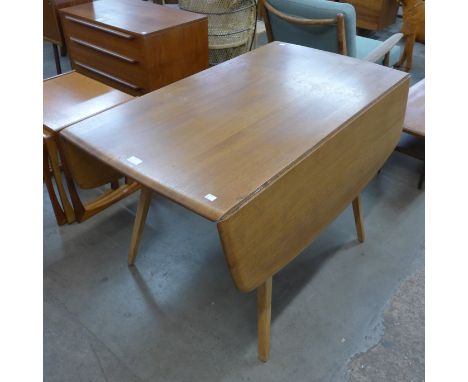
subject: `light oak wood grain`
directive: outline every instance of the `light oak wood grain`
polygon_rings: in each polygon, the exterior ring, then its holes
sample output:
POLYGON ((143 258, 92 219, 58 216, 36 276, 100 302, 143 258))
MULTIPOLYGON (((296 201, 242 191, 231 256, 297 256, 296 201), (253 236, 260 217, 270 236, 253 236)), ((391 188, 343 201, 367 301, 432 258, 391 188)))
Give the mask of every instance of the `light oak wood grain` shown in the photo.
POLYGON ((409 77, 398 83, 384 96, 348 121, 305 154, 286 171, 239 208, 224 217, 218 223, 218 228, 231 274, 237 287, 246 292, 255 289, 269 277, 277 272, 298 255, 346 208, 360 193, 364 187, 377 172, 394 149, 401 133, 408 91, 409 77))
POLYGON ((151 197, 152 191, 144 186, 141 190, 139 202, 135 219, 130 246, 128 258, 128 264, 133 265, 138 252, 138 248, 149 208, 151 197))
POLYGON ((267 362, 269 358, 270 346, 271 309, 272 291, 272 277, 269 277, 257 290, 257 314, 258 336, 258 354, 260 361, 267 362))
POLYGON ((358 195, 392 152, 401 133, 408 92, 409 76, 405 73, 348 57, 286 43, 272 43, 69 127, 62 134, 63 138, 143 185, 149 191, 141 198, 133 233, 129 261, 133 264, 148 207, 150 190, 155 191, 208 219, 216 221, 225 256, 235 285, 244 292, 257 289, 258 350, 260 359, 266 362, 269 354, 272 276, 294 258, 353 201, 359 239, 365 239, 358 195), (132 122, 132 129, 127 129, 128 121, 132 122))
POLYGON ((361 197, 359 196, 353 200, 352 205, 354 217, 356 228, 358 240, 361 242, 365 242, 365 234, 363 218, 363 213, 362 208, 361 197))
POLYGON ((217 221, 230 212, 236 209, 282 174, 286 169, 357 114, 363 111, 396 84, 406 78, 404 73, 354 59, 304 47, 275 42, 144 96, 70 127, 62 135, 94 156, 104 159, 106 163, 140 183, 183 205, 210 220, 217 221), (136 166, 126 159, 134 156, 142 162, 136 166), (204 197, 209 194, 217 196, 213 202, 204 197), (132 121, 132 129, 128 129, 128 121, 132 121), (241 73, 233 77, 232 72, 241 73))

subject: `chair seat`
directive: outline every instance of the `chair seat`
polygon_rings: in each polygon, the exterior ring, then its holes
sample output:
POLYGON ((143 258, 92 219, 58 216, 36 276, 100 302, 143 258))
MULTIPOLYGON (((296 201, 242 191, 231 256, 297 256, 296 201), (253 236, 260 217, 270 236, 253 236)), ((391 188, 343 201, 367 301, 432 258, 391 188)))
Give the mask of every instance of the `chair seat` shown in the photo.
MULTIPOLYGON (((376 48, 381 45, 381 41, 363 37, 359 36, 356 36, 356 58, 363 59, 376 48)), ((391 49, 390 54, 389 66, 396 64, 399 59, 401 51, 399 46, 396 46, 391 49)), ((383 59, 378 63, 383 64, 383 59)))

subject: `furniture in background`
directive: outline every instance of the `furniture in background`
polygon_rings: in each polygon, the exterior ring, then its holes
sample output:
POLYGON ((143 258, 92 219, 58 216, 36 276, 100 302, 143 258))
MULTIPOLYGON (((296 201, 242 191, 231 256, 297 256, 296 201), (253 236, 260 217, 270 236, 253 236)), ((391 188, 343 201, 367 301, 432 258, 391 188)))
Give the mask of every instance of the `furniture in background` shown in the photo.
MULTIPOLYGON (((403 132, 399 143, 396 150, 400 152, 420 160, 424 163, 425 159, 425 80, 423 79, 411 87, 409 92, 408 103, 403 126, 403 132)), ((424 182, 425 171, 424 166, 418 183, 418 188, 421 189, 424 182)))
POLYGON ((384 42, 356 35, 356 18, 354 8, 349 4, 335 2, 323 0, 263 0, 264 19, 268 38, 270 42, 275 40, 297 44, 353 57, 390 66, 397 62, 400 52, 400 48, 396 45, 403 35, 398 33, 390 37, 384 42))
POLYGON ((401 133, 408 94, 409 77, 406 73, 352 58, 292 44, 274 42, 264 46, 67 128, 62 134, 64 139, 90 153, 141 184, 142 190, 134 226, 128 262, 133 265, 153 191, 216 223, 227 263, 235 285, 244 293, 257 289, 259 358, 266 362, 269 353, 272 277, 301 252, 353 201, 359 241, 364 239, 359 194, 394 150, 401 133), (232 75, 242 68, 242 75, 232 75))
POLYGON ((257 5, 256 0, 179 0, 179 7, 188 11, 206 15, 208 20, 209 62, 210 66, 216 65, 246 52, 252 48, 253 41, 255 37, 255 32, 257 13, 257 5))
POLYGON ((205 69, 208 65, 208 24, 205 16, 142 1, 128 0, 100 0, 93 3, 79 5, 61 10, 61 18, 72 65, 75 70, 99 81, 132 95, 142 95, 205 69))
POLYGON ((65 52, 65 43, 62 29, 58 13, 58 9, 92 1, 94 0, 43 0, 43 38, 52 43, 54 54, 56 69, 58 74, 62 73, 58 46, 65 52))
POLYGON ((334 0, 339 2, 352 4, 355 9, 357 18, 357 27, 359 28, 376 31, 385 28, 394 23, 395 23, 398 11, 398 0, 334 0))
POLYGON ((403 25, 402 29, 405 39, 405 45, 399 61, 394 67, 402 67, 404 64, 404 70, 408 72, 411 70, 412 64, 413 49, 416 41, 425 44, 425 4, 424 0, 400 0, 403 8, 403 25))
POLYGON ((126 94, 75 72, 72 72, 45 80, 43 84, 43 114, 44 178, 57 222, 60 226, 66 222, 83 221, 138 189, 137 183, 125 183, 119 186, 119 179, 122 175, 73 145, 63 144, 60 139, 61 132, 75 123, 134 98, 126 94), (111 189, 92 202, 84 205, 77 192, 75 183, 83 189, 95 188, 110 183, 111 189), (60 172, 64 171, 67 181, 68 189, 71 199, 71 204, 60 172), (54 178, 59 197, 56 195, 52 179, 54 178))

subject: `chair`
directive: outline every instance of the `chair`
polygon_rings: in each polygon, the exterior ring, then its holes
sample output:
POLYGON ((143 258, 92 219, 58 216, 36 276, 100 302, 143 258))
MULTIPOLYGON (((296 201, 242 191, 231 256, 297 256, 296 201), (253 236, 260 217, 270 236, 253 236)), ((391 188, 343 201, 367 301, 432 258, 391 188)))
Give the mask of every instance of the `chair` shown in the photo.
POLYGON ((400 54, 400 48, 396 45, 403 35, 398 33, 390 37, 384 42, 356 35, 356 14, 353 6, 349 4, 323 0, 263 0, 262 10, 269 42, 276 40, 296 44, 340 54, 390 66, 394 65, 398 61, 400 54))

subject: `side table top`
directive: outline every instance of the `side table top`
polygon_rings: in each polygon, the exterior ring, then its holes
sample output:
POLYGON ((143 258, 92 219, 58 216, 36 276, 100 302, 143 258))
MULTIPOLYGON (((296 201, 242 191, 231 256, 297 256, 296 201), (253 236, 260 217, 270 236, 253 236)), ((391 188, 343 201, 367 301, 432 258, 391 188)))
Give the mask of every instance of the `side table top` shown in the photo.
POLYGON ((406 132, 413 135, 421 137, 425 137, 425 78, 411 87, 409 91, 407 110, 406 111, 403 129, 406 132))
POLYGON ((43 125, 45 129, 53 133, 58 131, 77 122, 132 99, 134 97, 73 71, 65 74, 50 78, 44 81, 43 86, 43 125))
POLYGON ((352 58, 296 45, 275 42, 211 68, 74 125, 62 133, 65 138, 137 181, 211 220, 218 221, 239 208, 281 176, 381 98, 385 94, 409 77, 406 73, 352 58))
POLYGON ((115 28, 135 34, 147 35, 182 25, 205 19, 205 15, 188 12, 183 10, 170 8, 152 3, 139 0, 100 0, 63 9, 59 12, 72 16, 94 21, 99 24, 115 28))

